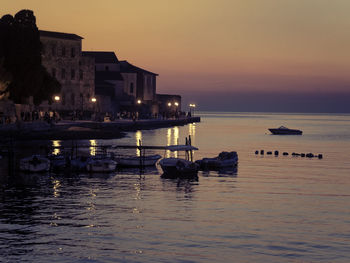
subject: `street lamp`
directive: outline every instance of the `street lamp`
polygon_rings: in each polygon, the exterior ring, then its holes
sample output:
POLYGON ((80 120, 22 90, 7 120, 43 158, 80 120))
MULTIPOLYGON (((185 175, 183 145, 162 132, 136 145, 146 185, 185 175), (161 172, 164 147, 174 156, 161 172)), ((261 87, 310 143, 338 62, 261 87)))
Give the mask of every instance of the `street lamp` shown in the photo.
POLYGON ((56 117, 57 107, 59 106, 57 106, 56 102, 57 104, 60 100, 60 98, 57 94, 55 97, 54 95, 54 99, 56 103, 55 102, 54 106, 54 110, 53 115, 55 122, 56 120, 56 119, 57 115, 56 117))
POLYGON ((137 104, 141 104, 142 102, 139 98, 137 101, 137 104))
POLYGON ((172 106, 171 102, 169 102, 168 105, 170 108, 172 106))
POLYGON ((193 115, 194 117, 194 112, 196 105, 197 104, 189 104, 191 116, 193 115))
POLYGON ((97 101, 95 97, 92 97, 91 100, 94 104, 96 101, 97 101))

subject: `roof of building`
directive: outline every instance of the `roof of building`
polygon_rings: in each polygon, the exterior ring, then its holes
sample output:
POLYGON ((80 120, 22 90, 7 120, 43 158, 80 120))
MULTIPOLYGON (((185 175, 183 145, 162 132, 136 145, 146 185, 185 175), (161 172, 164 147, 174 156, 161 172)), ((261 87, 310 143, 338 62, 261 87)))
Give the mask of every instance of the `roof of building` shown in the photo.
POLYGON ((131 64, 127 61, 120 61, 120 69, 121 73, 138 73, 138 72, 151 74, 157 76, 158 76, 158 74, 151 72, 135 66, 131 64))
POLYGON ((80 36, 75 34, 67 33, 57 32, 51 31, 39 30, 40 36, 43 37, 47 37, 63 39, 76 40, 80 40, 84 38, 80 36))
POLYGON ((95 80, 101 81, 116 80, 124 80, 120 72, 114 71, 96 71, 95 74, 95 80))
POLYGON ((84 56, 94 57, 95 59, 95 63, 119 63, 119 61, 117 57, 114 52, 102 51, 83 51, 82 54, 84 56))

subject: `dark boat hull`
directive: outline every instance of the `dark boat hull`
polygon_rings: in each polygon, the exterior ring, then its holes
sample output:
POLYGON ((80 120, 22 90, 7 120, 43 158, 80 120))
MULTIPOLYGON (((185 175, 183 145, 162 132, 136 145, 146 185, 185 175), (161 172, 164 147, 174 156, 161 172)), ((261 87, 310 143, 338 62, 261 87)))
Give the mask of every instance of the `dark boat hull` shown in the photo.
POLYGON ((302 135, 302 131, 301 130, 289 129, 269 129, 270 132, 275 135, 302 135))

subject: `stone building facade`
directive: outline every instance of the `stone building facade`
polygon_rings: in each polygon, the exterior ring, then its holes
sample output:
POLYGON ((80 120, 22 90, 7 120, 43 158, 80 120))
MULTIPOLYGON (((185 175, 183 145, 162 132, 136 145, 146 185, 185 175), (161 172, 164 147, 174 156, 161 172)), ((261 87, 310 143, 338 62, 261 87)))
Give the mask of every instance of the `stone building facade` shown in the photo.
MULTIPOLYGON (((93 111, 95 106, 91 99, 95 96, 95 63, 93 57, 82 57, 82 40, 83 38, 75 34, 46 31, 40 30, 40 39, 43 45, 42 58, 42 63, 49 73, 61 83, 61 90, 60 94, 54 94, 60 98, 60 100, 54 102, 51 106, 53 109, 61 112, 76 112, 93 111)), ((44 103, 43 103, 42 106, 51 107, 44 103)))
POLYGON ((111 115, 115 115, 121 111, 122 106, 125 101, 130 103, 130 99, 124 92, 124 80, 120 72, 120 66, 119 61, 117 57, 114 52, 102 51, 85 51, 81 54, 85 57, 89 57, 95 59, 95 94, 97 98, 97 102, 98 108, 100 112, 110 113, 111 115))
POLYGON ((146 111, 153 115, 158 113, 158 106, 156 94, 156 79, 158 74, 148 71, 133 65, 127 61, 120 61, 120 71, 123 77, 124 81, 124 92, 134 97, 135 102, 140 101, 146 111))

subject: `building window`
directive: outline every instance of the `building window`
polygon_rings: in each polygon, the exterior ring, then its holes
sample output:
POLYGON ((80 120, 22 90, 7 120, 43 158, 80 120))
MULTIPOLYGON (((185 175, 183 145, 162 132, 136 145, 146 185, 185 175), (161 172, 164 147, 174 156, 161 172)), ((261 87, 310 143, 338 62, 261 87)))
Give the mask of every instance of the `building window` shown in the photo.
POLYGON ((105 71, 109 71, 109 66, 105 66, 105 71))
POLYGON ((56 77, 56 69, 54 68, 52 68, 52 76, 55 77, 56 77))
POLYGON ((133 94, 134 90, 134 83, 130 83, 130 93, 133 94))
POLYGON ((53 49, 51 50, 52 56, 56 56, 56 46, 54 45, 53 44, 51 48, 53 49))
POLYGON ((66 75, 66 72, 64 68, 61 70, 61 79, 65 79, 66 75))
POLYGON ((62 57, 66 56, 66 50, 65 46, 62 46, 62 57))
POLYGON ((82 80, 83 80, 83 72, 81 69, 79 72, 79 79, 82 80))
POLYGON ((73 48, 75 47, 71 48, 71 57, 74 58, 75 56, 75 48, 73 48))
POLYGON ((73 68, 71 71, 71 80, 74 80, 75 78, 75 71, 73 68))

